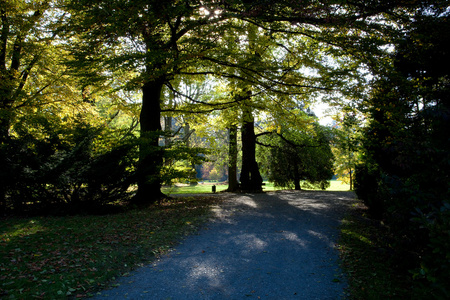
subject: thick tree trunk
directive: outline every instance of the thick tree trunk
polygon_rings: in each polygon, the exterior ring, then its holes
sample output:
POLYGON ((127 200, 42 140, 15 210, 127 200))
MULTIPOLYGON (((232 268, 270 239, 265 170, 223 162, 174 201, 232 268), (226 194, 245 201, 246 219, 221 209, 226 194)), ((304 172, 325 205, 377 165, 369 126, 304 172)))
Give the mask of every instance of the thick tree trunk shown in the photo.
POLYGON ((162 88, 164 83, 164 79, 160 78, 153 81, 148 82, 143 85, 142 90, 143 94, 142 99, 142 107, 140 115, 141 137, 139 160, 137 173, 138 177, 138 190, 132 202, 136 204, 151 204, 165 197, 161 190, 161 181, 160 172, 163 161, 163 150, 159 145, 159 137, 161 133, 161 124, 160 120, 161 116, 160 100, 162 88))
POLYGON ((246 191, 258 192, 262 191, 262 178, 260 174, 258 165, 256 161, 256 137, 254 131, 254 121, 252 113, 249 108, 244 108, 243 117, 243 123, 241 131, 242 137, 242 166, 240 179, 241 183, 241 190, 246 191))
MULTIPOLYGON (((2 169, 2 174, 0 174, 0 215, 3 215, 6 211, 6 199, 7 189, 6 187, 8 178, 10 175, 7 170, 9 169, 7 159, 6 149, 10 139, 10 130, 12 118, 12 101, 9 97, 11 93, 11 90, 0 86, 0 156, 0 165, 2 169)), ((0 74, 0 80, 4 79, 2 78, 2 74, 0 74)))
MULTIPOLYGON (((0 217, 3 216, 6 211, 6 192, 7 194, 6 185, 6 174, 4 169, 2 173, 4 174, 0 174, 0 217)), ((4 153, 0 153, 1 155, 0 159, 0 163, 2 167, 5 168, 7 162, 6 161, 6 157, 4 157, 4 153)))
POLYGON ((301 190, 301 184, 300 180, 301 182, 300 175, 298 170, 298 166, 297 163, 294 167, 294 189, 297 190, 301 190))
POLYGON ((237 126, 234 125, 229 128, 229 153, 228 176, 228 187, 227 191, 232 192, 236 192, 239 188, 239 184, 237 178, 237 151, 238 153, 237 144, 237 126))

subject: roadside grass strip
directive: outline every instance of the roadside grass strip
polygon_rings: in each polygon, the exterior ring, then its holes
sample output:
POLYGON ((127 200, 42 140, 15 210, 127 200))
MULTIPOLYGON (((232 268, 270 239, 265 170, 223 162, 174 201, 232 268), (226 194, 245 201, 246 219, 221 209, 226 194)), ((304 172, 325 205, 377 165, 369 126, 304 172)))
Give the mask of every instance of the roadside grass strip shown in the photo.
POLYGON ((341 236, 339 242, 339 247, 342 266, 347 275, 349 286, 348 291, 349 299, 373 300, 378 299, 416 299, 412 287, 413 283, 411 274, 403 267, 401 267, 402 261, 391 245, 392 237, 390 237, 388 228, 378 221, 367 218, 367 209, 362 203, 356 203, 351 212, 343 221, 341 227, 341 236))

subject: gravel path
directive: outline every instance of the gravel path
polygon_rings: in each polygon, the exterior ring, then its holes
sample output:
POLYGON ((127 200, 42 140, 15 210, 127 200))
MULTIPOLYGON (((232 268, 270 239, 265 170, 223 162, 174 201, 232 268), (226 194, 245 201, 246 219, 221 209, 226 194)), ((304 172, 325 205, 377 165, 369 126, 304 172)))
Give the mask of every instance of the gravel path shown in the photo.
POLYGON ((200 230, 197 235, 190 236, 169 253, 153 263, 134 272, 129 276, 117 280, 118 287, 104 291, 95 297, 101 299, 280 299, 343 299, 346 281, 338 265, 338 255, 335 245, 339 233, 337 228, 349 205, 354 202, 354 194, 349 192, 286 191, 259 194, 221 194, 225 199, 220 206, 214 208, 215 217, 200 230))

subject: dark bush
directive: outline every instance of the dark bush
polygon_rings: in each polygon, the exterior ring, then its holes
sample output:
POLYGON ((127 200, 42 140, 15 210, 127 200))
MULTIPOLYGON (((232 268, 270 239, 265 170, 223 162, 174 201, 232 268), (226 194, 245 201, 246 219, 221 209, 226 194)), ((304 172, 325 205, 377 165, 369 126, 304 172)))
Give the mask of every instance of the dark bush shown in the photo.
POLYGON ((438 13, 434 14, 431 6, 422 11, 418 11, 408 33, 397 45, 393 66, 380 76, 374 86, 372 95, 365 102, 370 120, 364 130, 363 147, 363 166, 357 167, 355 188, 358 195, 371 209, 376 211, 381 208, 384 220, 395 240, 391 245, 399 253, 398 260, 407 265, 416 280, 415 288, 421 289, 418 294, 427 294, 430 299, 450 299, 450 291, 448 283, 450 276, 450 141, 448 131, 450 127, 450 86, 449 75, 450 56, 444 43, 450 36, 448 17, 438 13))
POLYGON ((102 132, 87 125, 81 124, 69 132, 65 129, 65 135, 52 134, 53 138, 38 138, 28 134, 13 138, 0 149, 2 156, 6 158, 4 165, 0 172, 0 177, 4 194, 4 200, 7 210, 17 213, 37 214, 44 213, 77 213, 85 211, 92 212, 107 204, 123 200, 127 200, 129 195, 128 188, 134 181, 134 163, 136 159, 136 145, 132 138, 127 142, 117 146, 110 146, 110 150, 100 153, 93 150, 93 141, 102 132), (57 138, 58 135, 65 138, 57 138))
POLYGON ((361 199, 368 208, 372 216, 378 219, 382 217, 384 211, 384 207, 383 200, 379 193, 379 180, 380 178, 376 170, 371 170, 366 164, 360 164, 355 166, 354 190, 357 195, 359 199, 361 199))

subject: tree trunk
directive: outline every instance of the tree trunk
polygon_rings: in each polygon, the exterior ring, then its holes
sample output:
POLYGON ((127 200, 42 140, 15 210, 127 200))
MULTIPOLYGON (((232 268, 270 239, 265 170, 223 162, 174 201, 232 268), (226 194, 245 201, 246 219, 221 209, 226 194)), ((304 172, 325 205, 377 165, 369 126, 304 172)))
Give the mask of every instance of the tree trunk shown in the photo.
MULTIPOLYGON (((186 122, 184 126, 184 133, 183 142, 184 142, 186 147, 189 148, 190 148, 190 137, 194 130, 191 131, 189 123, 186 122)), ((192 161, 191 166, 192 168, 195 172, 190 179, 190 186, 194 186, 198 185, 197 175, 195 163, 193 162, 192 161)))
POLYGON ((12 90, 8 88, 3 86, 7 84, 4 79, 7 76, 1 76, 4 74, 0 74, 0 157, 0 165, 2 169, 2 174, 0 174, 0 215, 3 215, 6 210, 6 206, 7 180, 10 175, 7 170, 9 169, 7 158, 7 146, 10 141, 10 129, 13 116, 13 110, 12 106, 13 102, 11 98, 12 90))
MULTIPOLYGON (((2 170, 0 176, 0 215, 3 215, 6 210, 6 182, 8 175, 7 171, 6 148, 7 143, 9 139, 10 119, 9 113, 9 109, 3 107, 6 100, 3 99, 0 94, 0 112, 1 110, 0 117, 0 163, 2 170)), ((0 93, 4 90, 0 88, 0 93)))
POLYGON ((262 178, 260 174, 258 165, 256 161, 256 137, 254 131, 254 121, 252 113, 249 107, 245 107, 243 113, 243 123, 241 131, 242 137, 242 166, 240 179, 241 183, 241 188, 243 191, 262 192, 262 178))
POLYGON ((299 166, 296 164, 295 163, 294 170, 294 189, 297 190, 301 190, 301 182, 300 175, 298 170, 299 166))
POLYGON ((163 150, 159 145, 159 137, 161 133, 161 121, 160 123, 161 114, 160 101, 161 93, 164 82, 164 78, 160 78, 145 83, 142 88, 142 107, 140 115, 140 132, 141 136, 140 138, 139 161, 137 175, 138 190, 132 202, 136 204, 151 204, 165 197, 161 190, 161 181, 160 172, 163 161, 163 150))
POLYGON ((165 116, 164 119, 164 145, 165 147, 169 147, 171 145, 172 141, 171 133, 172 129, 172 117, 170 116, 165 116))
POLYGON ((352 174, 353 176, 352 172, 352 168, 350 168, 349 173, 349 179, 350 191, 353 191, 353 179, 352 174))
POLYGON ((236 192, 239 188, 239 184, 237 178, 237 151, 238 153, 237 144, 237 127, 236 125, 232 125, 229 129, 229 154, 228 177, 228 187, 227 191, 230 192, 236 192))
MULTIPOLYGON (((6 196, 7 192, 6 183, 6 175, 5 169, 3 169, 1 175, 0 173, 0 217, 4 215, 6 211, 6 196)), ((7 163, 6 161, 6 157, 4 157, 4 153, 0 153, 1 155, 0 159, 0 163, 2 167, 3 168, 5 168, 7 163)), ((4 146, 0 144, 0 146, 2 146, 3 147, 4 146)))

